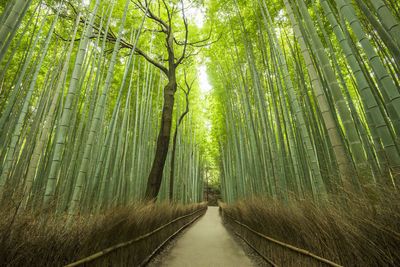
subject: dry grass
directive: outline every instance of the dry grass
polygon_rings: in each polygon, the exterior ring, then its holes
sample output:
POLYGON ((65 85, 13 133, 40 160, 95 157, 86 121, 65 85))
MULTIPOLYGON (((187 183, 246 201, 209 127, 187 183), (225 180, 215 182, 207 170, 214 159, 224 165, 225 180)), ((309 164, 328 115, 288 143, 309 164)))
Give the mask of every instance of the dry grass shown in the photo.
MULTIPOLYGON (((345 266, 400 266, 400 193, 393 190, 375 190, 373 203, 364 197, 349 193, 345 193, 340 197, 330 197, 328 202, 317 206, 311 200, 295 200, 284 203, 266 198, 256 198, 239 201, 230 205, 223 206, 223 213, 231 216, 255 230, 261 233, 278 240, 309 251, 315 254, 345 266)), ((315 261, 263 240, 256 235, 231 222, 231 225, 262 252, 280 266, 309 266, 318 265, 315 261)))
MULTIPOLYGON (((65 226, 65 218, 55 218, 41 214, 18 216, 14 216, 14 209, 3 208, 0 212, 0 266, 61 266, 88 256, 110 246, 136 238, 157 228, 180 216, 187 214, 206 206, 206 204, 181 205, 172 205, 168 203, 158 204, 138 205, 116 208, 108 211, 96 218, 92 217, 80 217, 68 227, 65 226)), ((119 266, 128 265, 135 266, 142 261, 165 239, 188 220, 184 222, 179 222, 123 251, 117 251, 106 260, 94 263, 97 265, 107 265, 109 260, 120 262, 119 266), (118 258, 123 258, 123 264, 118 258)), ((191 215, 188 219, 194 219, 191 215)))

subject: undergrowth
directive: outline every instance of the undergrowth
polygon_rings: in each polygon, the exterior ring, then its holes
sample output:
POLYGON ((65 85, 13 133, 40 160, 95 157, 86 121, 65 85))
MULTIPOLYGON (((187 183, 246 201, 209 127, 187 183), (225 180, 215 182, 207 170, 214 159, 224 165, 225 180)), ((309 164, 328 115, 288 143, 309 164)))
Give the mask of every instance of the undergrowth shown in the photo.
MULTIPOLYGON (((116 244, 130 240, 152 231, 161 226, 180 216, 188 214, 206 206, 204 203, 187 205, 160 203, 158 204, 136 205, 111 209, 98 216, 77 217, 73 223, 67 226, 65 217, 57 218, 41 213, 15 216, 15 209, 4 207, 0 210, 0 266, 62 266, 86 257, 116 244)), ((153 236, 141 242, 138 247, 128 252, 130 260, 139 262, 148 255, 174 230, 172 228, 153 236), (141 255, 130 255, 136 253, 141 255)), ((130 262, 133 267, 136 263, 130 262)))
MULTIPOLYGON (((307 250, 315 254, 345 266, 400 266, 400 192, 393 190, 375 190, 373 199, 347 192, 337 196, 330 196, 326 202, 316 203, 310 199, 279 201, 269 198, 260 197, 238 201, 230 205, 222 205, 223 213, 232 217, 260 233, 299 248, 307 250)), ((248 241, 262 250, 274 254, 274 249, 266 249, 261 246, 275 246, 268 242, 261 241, 253 234, 247 234, 248 241)), ((279 266, 286 262, 285 266, 289 266, 288 262, 292 262, 284 257, 302 257, 297 253, 288 253, 287 256, 264 255, 273 259, 279 266)), ((303 266, 294 261, 291 266, 303 266)))

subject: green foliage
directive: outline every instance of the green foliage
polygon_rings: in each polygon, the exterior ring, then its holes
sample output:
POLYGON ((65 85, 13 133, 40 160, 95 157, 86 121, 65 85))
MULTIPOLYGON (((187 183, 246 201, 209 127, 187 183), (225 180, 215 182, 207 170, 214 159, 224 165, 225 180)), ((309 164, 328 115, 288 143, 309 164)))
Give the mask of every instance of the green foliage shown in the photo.
MULTIPOLYGON (((220 182, 224 199, 230 201, 244 195, 267 194, 283 200, 293 193, 300 197, 311 192, 315 197, 325 193, 319 191, 336 192, 341 186, 357 188, 367 194, 368 190, 359 187, 381 184, 396 185, 399 171, 399 64, 385 44, 389 42, 368 23, 368 17, 355 6, 345 12, 338 8, 351 1, 305 1, 304 8, 300 1, 266 0, 249 1, 241 0, 193 0, 185 13, 189 16, 201 10, 204 14, 202 27, 196 24, 194 18, 188 17, 189 40, 194 43, 208 37, 211 44, 201 48, 189 45, 187 51, 190 55, 177 70, 177 83, 183 87, 183 69, 187 73, 189 82, 197 79, 189 97, 190 111, 178 135, 179 145, 177 166, 178 184, 176 199, 184 202, 199 201, 205 173, 215 183, 220 182), (211 92, 203 93, 200 79, 200 66, 206 66, 208 79, 213 88, 211 92), (345 182, 340 168, 345 160, 356 178, 345 182), (298 43, 299 34, 304 38, 305 51, 298 43), (341 146, 343 158, 339 161, 336 146, 341 146), (288 17, 288 4, 293 10, 294 20, 288 17), (332 141, 332 126, 337 130, 336 141, 332 141), (293 30, 294 23, 298 23, 299 33, 293 30), (355 18, 356 26, 348 24, 355 18), (306 51, 310 60, 305 60, 306 51)), ((21 194, 25 176, 31 164, 34 182, 25 202, 37 207, 41 206, 49 174, 53 180, 49 197, 57 199, 56 209, 61 212, 69 208, 77 176, 86 177, 82 183, 84 209, 88 210, 100 202, 104 205, 116 205, 138 200, 142 194, 156 145, 162 107, 162 89, 166 83, 165 74, 137 54, 130 65, 129 58, 138 33, 137 46, 157 62, 166 67, 167 47, 159 24, 147 18, 140 27, 144 13, 131 1, 75 1, 32 1, 26 14, 20 14, 21 23, 10 30, 3 27, 4 40, 1 49, 0 87, 1 135, 0 159, 6 168, 0 183, 14 194, 21 194), (77 15, 77 11, 83 15, 69 56, 67 52, 77 15), (37 159, 32 160, 38 142, 43 145, 37 159), (51 35, 51 29, 57 10, 61 14, 51 35), (97 12, 89 29, 87 23, 96 6, 97 12), (105 191, 112 187, 105 197, 96 190, 102 186, 105 191), (63 79, 61 74, 64 62, 68 62, 63 79), (126 2, 126 22, 121 27, 126 2), (114 45, 120 37, 121 43, 113 53, 114 45), (48 36, 50 41, 46 52, 45 41, 48 36), (107 26, 109 35, 103 39, 107 26), (59 91, 53 92, 59 83, 59 91), (128 79, 123 83, 125 73, 128 79)), ((378 10, 388 15, 384 20, 375 9, 384 2, 366 3, 385 33, 397 43, 398 7, 391 2, 378 10)), ((174 17, 175 54, 181 55, 184 47, 176 44, 185 39, 185 28, 181 12, 175 12, 174 17)), ((173 115, 173 126, 184 109, 184 94, 178 87, 173 115)), ((162 2, 153 1, 152 10, 165 22, 169 18, 162 2)), ((166 169, 160 197, 167 197, 168 170, 166 169)), ((181 1, 170 0, 167 5, 180 7, 181 1)), ((6 8, 6 1, 1 1, 0 10, 6 8)), ((45 202, 55 201, 46 197, 45 202)))

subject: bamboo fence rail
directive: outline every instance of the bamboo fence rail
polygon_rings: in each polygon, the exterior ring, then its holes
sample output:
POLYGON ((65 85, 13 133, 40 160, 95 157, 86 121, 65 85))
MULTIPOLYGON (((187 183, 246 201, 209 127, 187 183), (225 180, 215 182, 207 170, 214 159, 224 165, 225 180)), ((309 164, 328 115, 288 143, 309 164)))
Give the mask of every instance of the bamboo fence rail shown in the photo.
MULTIPOLYGON (((261 238, 268 241, 290 250, 309 257, 321 263, 325 264, 329 266, 338 267, 342 267, 342 265, 340 265, 334 262, 314 254, 309 251, 302 249, 267 236, 261 233, 242 223, 231 216, 223 212, 223 217, 228 219, 238 225, 246 229, 261 238)), ((253 249, 265 259, 266 261, 274 266, 278 266, 274 261, 270 260, 257 249, 247 240, 239 233, 235 231, 233 232, 240 237, 242 239, 253 249)))
MULTIPOLYGON (((147 238, 164 229, 168 226, 173 224, 181 220, 194 215, 198 213, 207 209, 207 207, 205 207, 188 214, 179 217, 161 226, 150 232, 140 236, 128 241, 120 243, 91 255, 87 257, 67 265, 64 267, 70 267, 79 266, 93 261, 99 258, 103 257, 112 252, 122 248, 127 247, 139 241, 147 238)), ((147 263, 156 252, 169 240, 178 233, 197 219, 205 213, 202 213, 191 220, 183 226, 176 231, 165 240, 143 261, 141 265, 147 263)))

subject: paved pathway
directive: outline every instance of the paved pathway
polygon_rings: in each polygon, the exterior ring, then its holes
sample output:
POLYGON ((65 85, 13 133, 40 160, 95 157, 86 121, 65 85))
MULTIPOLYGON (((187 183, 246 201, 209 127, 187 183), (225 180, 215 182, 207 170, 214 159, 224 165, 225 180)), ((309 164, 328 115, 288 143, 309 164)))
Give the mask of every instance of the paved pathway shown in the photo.
POLYGON ((204 266, 209 267, 213 266, 218 267, 232 267, 236 266, 240 267, 255 266, 245 254, 243 250, 233 239, 222 224, 220 214, 219 216, 218 207, 208 207, 206 214, 202 217, 193 225, 177 240, 175 244, 170 250, 169 254, 163 258, 161 266, 186 267, 191 267, 204 266))

